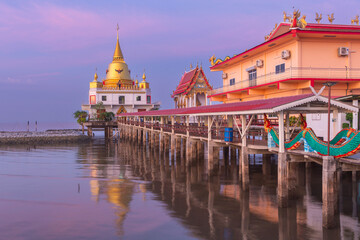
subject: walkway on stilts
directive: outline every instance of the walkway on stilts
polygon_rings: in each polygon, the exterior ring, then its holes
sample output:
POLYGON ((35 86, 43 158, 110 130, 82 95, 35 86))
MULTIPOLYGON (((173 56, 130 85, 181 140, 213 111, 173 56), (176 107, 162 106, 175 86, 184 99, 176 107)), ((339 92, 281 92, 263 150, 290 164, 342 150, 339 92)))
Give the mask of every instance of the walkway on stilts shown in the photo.
MULTIPOLYGON (((191 108, 173 109, 131 113, 123 113, 118 115, 118 123, 119 137, 133 141, 147 143, 152 147, 160 147, 161 150, 170 151, 172 156, 179 153, 181 148, 185 149, 187 166, 194 160, 197 152, 207 151, 207 171, 210 176, 213 172, 214 168, 219 162, 219 149, 223 148, 224 154, 238 155, 239 175, 244 190, 248 189, 249 179, 249 165, 248 154, 278 154, 278 207, 287 207, 291 194, 290 190, 294 187, 293 174, 300 162, 314 162, 323 165, 323 226, 327 228, 337 227, 338 222, 336 216, 338 216, 338 196, 337 191, 338 171, 360 171, 360 161, 348 159, 336 159, 301 150, 285 150, 285 141, 290 139, 296 129, 291 129, 289 118, 290 114, 309 113, 327 113, 328 99, 318 94, 307 94, 287 97, 205 106, 191 108), (265 114, 277 115, 279 142, 278 146, 268 146, 268 139, 263 127, 259 126, 259 121, 256 117, 265 114), (233 136, 225 136, 229 129, 233 132, 233 136)), ((331 110, 334 115, 340 112, 351 112, 358 113, 358 108, 338 101, 331 100, 331 110)))

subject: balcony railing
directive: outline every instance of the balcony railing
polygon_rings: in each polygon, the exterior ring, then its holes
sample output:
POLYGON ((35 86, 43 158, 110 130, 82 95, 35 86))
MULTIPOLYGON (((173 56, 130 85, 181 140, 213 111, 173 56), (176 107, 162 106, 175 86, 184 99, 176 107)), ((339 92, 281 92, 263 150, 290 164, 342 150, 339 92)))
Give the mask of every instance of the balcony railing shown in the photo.
POLYGON ((131 86, 123 86, 119 88, 118 86, 116 87, 103 86, 101 90, 140 90, 145 91, 145 89, 138 87, 140 86, 133 85, 131 86))
POLYGON ((286 68, 284 72, 278 73, 273 72, 271 73, 259 76, 255 79, 251 80, 247 79, 241 81, 237 81, 234 85, 225 85, 221 88, 213 89, 209 95, 213 95, 236 90, 274 82, 285 79, 298 78, 314 78, 337 79, 360 79, 360 68, 328 68, 296 67, 289 67, 291 68, 286 68))

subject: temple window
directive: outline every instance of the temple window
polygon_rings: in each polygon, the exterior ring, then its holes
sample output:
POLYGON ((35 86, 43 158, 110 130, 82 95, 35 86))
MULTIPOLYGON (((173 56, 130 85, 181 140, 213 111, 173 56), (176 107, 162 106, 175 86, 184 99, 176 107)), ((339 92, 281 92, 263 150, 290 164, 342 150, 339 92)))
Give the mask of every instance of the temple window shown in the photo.
POLYGON ((119 96, 119 104, 125 104, 125 96, 119 96))
POLYGON ((249 83, 250 87, 252 86, 256 86, 257 70, 256 69, 248 71, 249 77, 249 83))
POLYGON ((136 99, 136 101, 141 101, 141 96, 137 96, 136 99))
POLYGON ((102 101, 104 101, 102 102, 107 101, 107 96, 102 96, 102 101))
POLYGON ((230 79, 230 86, 235 85, 235 78, 231 78, 233 79, 230 79))
POLYGON ((147 104, 150 104, 151 102, 151 96, 147 96, 147 104))
POLYGON ((275 73, 277 74, 285 72, 285 63, 277 65, 276 65, 275 69, 275 73))

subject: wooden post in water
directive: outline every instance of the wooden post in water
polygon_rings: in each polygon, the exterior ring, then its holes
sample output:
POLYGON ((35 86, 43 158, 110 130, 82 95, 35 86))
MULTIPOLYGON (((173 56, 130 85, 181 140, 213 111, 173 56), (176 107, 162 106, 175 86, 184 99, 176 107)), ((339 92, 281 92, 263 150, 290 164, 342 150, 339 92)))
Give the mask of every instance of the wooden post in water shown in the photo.
POLYGON ((339 214, 338 197, 338 192, 337 169, 337 162, 333 156, 323 156, 322 175, 322 198, 323 204, 322 208, 323 226, 325 228, 335 228, 339 226, 340 222, 339 214))

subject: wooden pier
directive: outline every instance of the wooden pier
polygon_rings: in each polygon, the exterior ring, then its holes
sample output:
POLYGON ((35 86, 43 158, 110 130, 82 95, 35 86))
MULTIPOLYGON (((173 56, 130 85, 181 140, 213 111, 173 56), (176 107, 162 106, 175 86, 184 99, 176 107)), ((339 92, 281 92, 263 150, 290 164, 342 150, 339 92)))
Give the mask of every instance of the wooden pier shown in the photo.
MULTIPOLYGON (((289 125, 289 115, 296 113, 322 113, 326 111, 327 99, 317 95, 303 95, 305 96, 286 97, 277 99, 261 100, 192 108, 154 111, 134 113, 126 113, 118 115, 118 130, 120 139, 147 145, 154 149, 159 149, 173 157, 183 154, 185 155, 185 165, 189 166, 199 158, 207 158, 207 174, 214 175, 219 163, 221 148, 225 159, 234 159, 230 164, 238 164, 238 174, 243 190, 248 190, 250 178, 249 167, 249 154, 278 154, 278 184, 277 193, 278 207, 283 208, 288 207, 290 199, 295 197, 293 191, 296 186, 295 177, 299 168, 299 163, 305 162, 308 168, 313 163, 322 165, 323 177, 322 176, 323 224, 324 228, 333 228, 339 226, 338 189, 338 182, 341 171, 352 171, 356 177, 356 171, 360 171, 360 160, 345 158, 336 159, 330 156, 321 156, 315 153, 310 153, 300 150, 290 150, 286 151, 284 142, 291 137, 291 129, 289 125), (255 115, 265 114, 274 114, 278 115, 279 147, 268 147, 265 131, 257 126, 252 125, 255 115), (233 141, 229 142, 224 140, 225 127, 234 129, 233 141)), ((332 111, 341 112, 358 112, 358 108, 332 100, 332 111)))
POLYGON ((92 137, 93 135, 93 130, 96 129, 104 129, 104 133, 105 137, 106 140, 111 139, 112 139, 114 130, 115 129, 119 126, 118 125, 116 121, 112 121, 108 122, 104 121, 90 121, 83 123, 83 125, 88 128, 87 129, 88 136, 92 137))

